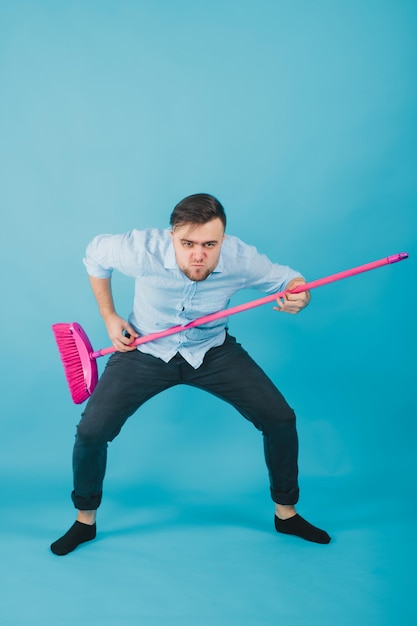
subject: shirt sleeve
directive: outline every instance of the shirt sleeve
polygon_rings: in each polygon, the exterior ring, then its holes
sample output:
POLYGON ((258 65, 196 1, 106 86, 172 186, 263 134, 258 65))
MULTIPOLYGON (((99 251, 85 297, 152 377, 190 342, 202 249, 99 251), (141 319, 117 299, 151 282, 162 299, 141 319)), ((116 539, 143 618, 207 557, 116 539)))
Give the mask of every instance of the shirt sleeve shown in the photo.
POLYGON ((295 278, 304 278, 299 272, 286 265, 274 263, 266 256, 259 253, 255 247, 247 246, 246 253, 246 279, 247 283, 245 286, 249 288, 254 288, 270 294, 284 290, 289 281, 295 278))
POLYGON ((98 278, 110 278, 114 269, 129 276, 135 276, 137 271, 138 261, 138 251, 140 248, 140 235, 139 231, 130 231, 124 234, 116 235, 103 234, 96 236, 88 245, 86 251, 86 255, 83 261, 89 275, 98 278))

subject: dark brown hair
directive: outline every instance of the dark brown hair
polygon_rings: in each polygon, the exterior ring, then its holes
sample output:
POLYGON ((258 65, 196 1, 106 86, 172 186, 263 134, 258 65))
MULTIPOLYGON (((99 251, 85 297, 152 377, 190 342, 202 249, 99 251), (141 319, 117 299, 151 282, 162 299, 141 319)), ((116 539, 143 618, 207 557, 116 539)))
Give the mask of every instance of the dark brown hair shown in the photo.
POLYGON ((221 203, 213 196, 209 194, 200 193, 188 196, 179 202, 175 207, 170 217, 170 223, 173 230, 180 225, 189 224, 204 224, 218 217, 222 222, 225 229, 226 225, 226 217, 224 209, 221 203))

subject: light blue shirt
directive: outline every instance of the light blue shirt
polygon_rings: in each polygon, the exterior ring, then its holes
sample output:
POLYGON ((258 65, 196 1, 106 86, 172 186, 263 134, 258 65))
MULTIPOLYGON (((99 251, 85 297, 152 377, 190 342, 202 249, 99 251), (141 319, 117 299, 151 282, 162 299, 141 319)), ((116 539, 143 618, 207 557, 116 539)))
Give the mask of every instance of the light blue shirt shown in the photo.
MULTIPOLYGON (((287 266, 272 263, 266 256, 259 254, 255 247, 246 244, 236 237, 227 235, 223 241, 217 266, 205 280, 195 282, 186 277, 178 267, 169 229, 148 229, 141 231, 135 230, 119 235, 99 235, 89 243, 84 261, 89 275, 99 278, 110 278, 114 269, 135 279, 135 290, 133 310, 129 318, 130 324, 142 335, 160 331, 175 325, 185 325, 196 318, 225 309, 234 293, 242 289, 254 288, 269 294, 283 290, 288 282, 301 275, 287 266)), ((229 318, 222 319, 138 346, 138 350, 168 361, 179 352, 195 369, 200 366, 208 349, 223 344, 229 318)))

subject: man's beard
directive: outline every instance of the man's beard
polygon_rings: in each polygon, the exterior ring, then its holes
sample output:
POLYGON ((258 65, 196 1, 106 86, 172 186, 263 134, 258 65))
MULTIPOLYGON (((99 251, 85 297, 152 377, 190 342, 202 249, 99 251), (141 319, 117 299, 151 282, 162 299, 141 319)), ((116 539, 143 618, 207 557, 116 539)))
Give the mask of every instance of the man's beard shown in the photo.
POLYGON ((188 269, 179 268, 181 269, 181 270, 188 279, 195 282, 200 282, 208 278, 208 276, 212 273, 213 269, 211 268, 201 268, 201 271, 196 273, 195 274, 196 270, 194 268, 194 273, 188 269))

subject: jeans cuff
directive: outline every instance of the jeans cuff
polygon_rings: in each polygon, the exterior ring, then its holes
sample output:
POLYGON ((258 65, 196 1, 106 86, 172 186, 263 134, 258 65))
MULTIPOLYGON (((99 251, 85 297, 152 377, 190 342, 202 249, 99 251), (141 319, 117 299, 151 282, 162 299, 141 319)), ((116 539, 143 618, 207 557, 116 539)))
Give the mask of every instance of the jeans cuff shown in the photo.
POLYGON ((294 505, 298 502, 299 498, 299 489, 298 487, 288 492, 279 492, 271 488, 271 496, 273 501, 278 504, 287 505, 294 505))
POLYGON ((87 498, 77 495, 74 490, 71 495, 72 500, 76 509, 85 511, 88 510, 94 510, 98 509, 101 503, 102 497, 102 491, 98 495, 87 498))

